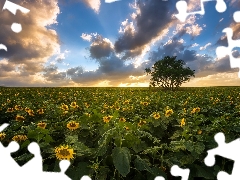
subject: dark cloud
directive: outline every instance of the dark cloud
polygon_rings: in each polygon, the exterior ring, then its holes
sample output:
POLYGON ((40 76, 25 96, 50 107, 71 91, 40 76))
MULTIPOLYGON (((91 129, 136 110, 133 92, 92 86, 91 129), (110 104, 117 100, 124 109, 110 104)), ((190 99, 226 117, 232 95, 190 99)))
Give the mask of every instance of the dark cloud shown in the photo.
MULTIPOLYGON (((23 70, 28 71, 22 74, 34 74, 42 70, 42 64, 46 62, 47 58, 54 54, 59 47, 59 40, 57 35, 55 31, 46 28, 47 25, 54 23, 54 20, 59 12, 59 9, 57 4, 57 0, 49 1, 37 1, 27 0, 23 1, 17 0, 13 2, 26 8, 30 10, 30 12, 26 14, 22 13, 21 11, 17 11, 16 15, 12 14, 9 10, 4 10, 0 12, 0 30, 0 44, 6 45, 8 50, 7 52, 0 50, 0 58, 6 58, 10 62, 16 65, 24 64, 23 70), (22 31, 19 33, 15 33, 11 30, 11 26, 13 22, 21 23, 22 27, 22 31)), ((2 8, 5 2, 6 1, 0 1, 0 7, 2 8)))
POLYGON ((93 38, 92 43, 89 49, 90 55, 91 58, 95 59, 99 59, 103 57, 107 57, 111 55, 110 54, 114 52, 114 50, 111 46, 110 42, 104 39, 103 38, 102 36, 98 35, 97 36, 93 38))
POLYGON ((44 67, 43 72, 44 72, 43 77, 48 81, 52 81, 54 82, 59 81, 66 80, 66 72, 60 72, 56 71, 59 69, 54 65, 49 65, 51 66, 44 67))
MULTIPOLYGON (((180 42, 176 40, 171 40, 165 44, 160 45, 156 51, 151 51, 149 54, 149 60, 154 63, 154 62, 164 58, 166 56, 173 56, 173 55, 178 57, 179 59, 183 57, 185 47, 182 42, 180 42)), ((185 53, 185 58, 187 57, 187 53, 185 53)), ((191 57, 188 57, 189 61, 190 60, 189 58, 191 57)), ((190 54, 189 52, 188 54, 190 54)), ((184 58, 183 60, 185 60, 184 58)), ((192 54, 191 55, 192 57, 192 54)))
POLYGON ((171 17, 170 11, 174 5, 173 1, 168 1, 145 0, 141 1, 137 2, 138 7, 140 10, 140 14, 138 14, 135 20, 136 26, 137 31, 133 34, 130 29, 124 32, 124 34, 120 36, 116 42, 115 43, 115 49, 118 53, 122 52, 126 50, 133 50, 137 48, 142 48, 146 45, 154 38, 155 38, 161 34, 163 30, 167 28, 173 21, 171 17))

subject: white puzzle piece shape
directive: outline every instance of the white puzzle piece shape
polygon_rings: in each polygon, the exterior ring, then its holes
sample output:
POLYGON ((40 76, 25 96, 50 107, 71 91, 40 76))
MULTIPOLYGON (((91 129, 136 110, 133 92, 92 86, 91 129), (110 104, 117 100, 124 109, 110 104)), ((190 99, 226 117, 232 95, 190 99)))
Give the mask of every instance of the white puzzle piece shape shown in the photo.
POLYGON ((170 171, 172 175, 176 177, 177 176, 181 176, 182 178, 180 179, 184 180, 188 180, 190 171, 189 169, 183 169, 176 165, 174 165, 171 167, 171 171, 170 171))
MULTIPOLYGON (((181 0, 176 3, 176 9, 177 9, 179 13, 174 15, 176 16, 174 17, 177 17, 181 22, 185 22, 187 17, 190 15, 194 14, 198 14, 203 15, 205 14, 204 4, 202 3, 209 1, 213 1, 211 0, 201 0, 201 10, 199 11, 191 12, 187 13, 187 2, 183 0, 181 0)), ((221 13, 225 11, 226 11, 227 7, 225 2, 223 1, 225 0, 216 0, 217 2, 216 1, 216 5, 215 7, 218 12, 221 13)))
MULTIPOLYGON (((240 58, 237 58, 233 57, 232 53, 232 49, 236 47, 240 47, 240 40, 233 40, 232 38, 233 34, 233 30, 230 28, 227 28, 223 29, 223 32, 225 32, 227 36, 228 46, 229 47, 221 46, 217 47, 216 52, 217 56, 220 57, 224 57, 224 55, 228 55, 229 56, 230 64, 231 68, 240 68, 240 58)), ((238 75, 240 79, 240 71, 238 74, 238 75)))
POLYGON ((221 171, 218 173, 217 178, 219 180, 235 180, 239 179, 240 175, 240 170, 239 172, 240 166, 240 158, 239 154, 240 144, 240 138, 228 143, 225 143, 225 138, 224 134, 220 132, 221 133, 217 133, 214 138, 218 145, 218 147, 207 151, 208 154, 204 161, 207 166, 213 166, 215 163, 215 155, 218 155, 234 161, 232 173, 230 176, 228 173, 221 171))

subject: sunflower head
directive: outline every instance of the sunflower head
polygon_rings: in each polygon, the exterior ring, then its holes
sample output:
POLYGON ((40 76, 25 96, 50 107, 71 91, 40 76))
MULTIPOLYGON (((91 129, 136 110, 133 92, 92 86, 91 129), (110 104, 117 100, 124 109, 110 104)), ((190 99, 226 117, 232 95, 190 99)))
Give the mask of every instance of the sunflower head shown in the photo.
POLYGON ((15 110, 22 110, 21 106, 17 105, 15 105, 14 109, 15 107, 15 110))
POLYGON ((24 141, 28 139, 26 135, 16 135, 11 139, 17 142, 24 141))
POLYGON ((125 126, 125 130, 129 130, 129 127, 125 126))
POLYGON ((68 145, 64 146, 57 147, 55 148, 55 152, 57 159, 61 160, 65 160, 65 159, 69 160, 74 158, 73 155, 77 153, 74 153, 74 150, 68 147, 68 145))
POLYGON ((86 116, 91 117, 91 114, 89 113, 84 113, 86 116))
POLYGON ((42 108, 36 111, 38 112, 36 113, 40 114, 44 114, 44 110, 42 108))
POLYGON ((150 103, 147 102, 141 102, 142 105, 146 106, 150 103))
POLYGON ((152 115, 154 119, 159 119, 161 117, 159 113, 158 112, 154 112, 152 115))
POLYGON ((140 122, 138 124, 139 128, 140 127, 148 122, 145 122, 147 121, 142 120, 140 120, 140 122))
POLYGON ((185 118, 182 118, 180 125, 181 127, 185 125, 185 118))
POLYGON ((191 114, 197 113, 200 112, 200 108, 198 106, 197 108, 193 108, 193 111, 192 109, 191 114))
POLYGON ((28 113, 30 116, 34 116, 34 111, 30 109, 29 108, 28 113))
POLYGON ((70 106, 73 108, 77 108, 77 103, 76 102, 72 102, 70 106))
POLYGON ((166 109, 165 116, 167 117, 171 116, 173 114, 173 110, 172 109, 168 109, 167 111, 166 109))
POLYGON ((13 112, 14 110, 14 108, 9 108, 8 107, 7 112, 13 112))
POLYGON ((79 128, 79 123, 74 122, 76 121, 71 121, 67 124, 67 128, 71 130, 71 131, 75 130, 79 128))
POLYGON ((3 132, 1 133, 0 134, 0 140, 2 141, 6 136, 7 135, 3 132))
POLYGON ((122 117, 118 119, 120 120, 118 121, 122 122, 126 122, 126 119, 123 117, 122 117))
POLYGON ((45 129, 45 128, 47 124, 44 122, 40 122, 36 125, 40 128, 45 129))
POLYGON ((27 112, 31 109, 27 107, 25 109, 26 113, 27 112))
POLYGON ((107 123, 110 121, 113 116, 104 116, 103 119, 104 122, 107 123))
POLYGON ((63 104, 61 107, 62 110, 67 111, 68 111, 69 107, 68 109, 68 105, 63 104))
POLYGON ((16 121, 17 121, 21 122, 25 120, 26 119, 22 116, 18 115, 16 117, 16 121))

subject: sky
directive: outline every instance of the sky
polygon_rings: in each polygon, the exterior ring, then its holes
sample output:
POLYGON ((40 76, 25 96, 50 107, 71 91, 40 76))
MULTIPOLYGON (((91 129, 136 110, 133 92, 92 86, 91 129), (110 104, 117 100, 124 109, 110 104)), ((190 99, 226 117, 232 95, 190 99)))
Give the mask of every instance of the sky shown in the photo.
MULTIPOLYGON (((155 62, 162 59, 166 56, 174 56, 185 61, 187 66, 195 71, 195 77, 181 86, 188 87, 217 86, 240 86, 240 80, 238 74, 239 68, 231 68, 229 56, 217 57, 215 49, 219 46, 228 46, 226 33, 221 31, 229 26, 233 31, 233 40, 240 39, 240 23, 234 22, 233 13, 240 10, 240 2, 236 0, 225 0, 228 9, 220 14, 215 7, 217 1, 210 1, 204 2, 205 15, 193 14, 188 16, 186 20, 182 22, 174 16, 178 13, 176 6, 177 0, 121 0, 107 4, 104 0, 10 0, 14 3, 30 10, 27 14, 18 10, 15 15, 7 9, 0 11, 0 44, 7 46, 7 51, 0 49, 0 86, 23 87, 148 87, 151 77, 144 72, 144 68, 152 67, 155 62), (12 30, 11 25, 15 22, 21 24, 22 31, 17 33, 12 30)), ((200 0, 187 0, 187 12, 201 11, 200 0)), ((236 58, 240 57, 240 47, 234 47, 231 54, 236 58)), ((5 0, 0 0, 0 9, 4 7, 5 0)))

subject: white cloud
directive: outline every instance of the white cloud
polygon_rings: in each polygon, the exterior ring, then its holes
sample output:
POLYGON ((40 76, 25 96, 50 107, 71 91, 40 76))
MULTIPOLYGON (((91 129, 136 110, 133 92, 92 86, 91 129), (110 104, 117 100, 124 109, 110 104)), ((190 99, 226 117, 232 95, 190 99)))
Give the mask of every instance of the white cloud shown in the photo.
POLYGON ((88 34, 86 33, 82 33, 82 35, 80 36, 83 40, 90 41, 88 42, 92 41, 92 38, 97 36, 99 34, 95 33, 88 34))
POLYGON ((82 39, 90 42, 92 38, 92 35, 88 34, 82 33, 82 35, 80 36, 82 39))
POLYGON ((200 45, 196 43, 195 43, 190 47, 196 47, 200 45))
POLYGON ((191 35, 196 36, 200 35, 200 34, 202 30, 202 26, 201 28, 198 24, 194 24, 194 25, 187 27, 186 28, 187 31, 185 32, 191 35))
POLYGON ((206 45, 199 48, 201 50, 205 50, 209 45, 210 47, 211 43, 207 43, 206 45))
POLYGON ((136 30, 135 29, 133 22, 128 22, 128 19, 127 19, 121 23, 122 27, 120 27, 119 32, 119 33, 123 33, 127 32, 132 34, 133 35, 134 35, 136 30))
POLYGON ((84 0, 84 1, 89 7, 90 5, 90 9, 91 8, 97 13, 99 13, 100 5, 101 5, 101 1, 99 0, 84 0))

